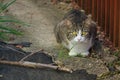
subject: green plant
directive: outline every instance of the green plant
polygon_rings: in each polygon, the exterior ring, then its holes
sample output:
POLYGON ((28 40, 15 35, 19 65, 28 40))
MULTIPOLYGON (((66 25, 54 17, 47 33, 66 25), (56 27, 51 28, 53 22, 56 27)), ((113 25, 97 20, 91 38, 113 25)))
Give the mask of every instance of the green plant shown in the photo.
POLYGON ((13 28, 12 28, 8 25, 5 24, 11 23, 15 23, 16 25, 16 23, 20 25, 21 24, 23 24, 28 25, 23 22, 12 17, 3 15, 4 11, 17 0, 12 0, 12 1, 5 3, 0 3, 0 40, 7 40, 8 38, 8 34, 18 35, 22 35, 22 32, 19 31, 13 28))
POLYGON ((64 58, 65 59, 69 57, 68 54, 68 50, 63 47, 64 46, 60 46, 59 52, 58 53, 58 57, 59 59, 63 59, 64 58))
POLYGON ((113 53, 113 54, 118 57, 120 56, 120 50, 118 50, 113 53))

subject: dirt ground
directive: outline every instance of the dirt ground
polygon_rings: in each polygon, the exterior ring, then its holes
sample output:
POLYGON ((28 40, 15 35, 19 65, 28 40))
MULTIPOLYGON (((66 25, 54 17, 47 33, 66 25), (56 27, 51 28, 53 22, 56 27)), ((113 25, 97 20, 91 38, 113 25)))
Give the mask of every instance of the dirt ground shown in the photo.
MULTIPOLYGON (((59 49, 59 44, 57 44, 53 31, 54 26, 61 20, 64 15, 65 11, 59 9, 58 10, 59 6, 51 4, 50 0, 17 0, 14 4, 10 6, 8 10, 9 14, 10 14, 23 21, 30 24, 30 27, 20 27, 20 31, 21 29, 24 33, 24 35, 20 37, 17 37, 14 42, 21 42, 28 41, 32 43, 31 47, 27 48, 24 48, 24 50, 30 52, 39 51, 41 48, 49 52, 50 52, 51 55, 58 55, 59 49)), ((80 69, 85 69, 88 73, 97 75, 98 76, 103 75, 101 74, 107 73, 109 72, 108 68, 104 65, 104 61, 100 60, 102 59, 92 58, 87 58, 73 57, 70 57, 66 58, 61 58, 63 59, 55 58, 61 60, 66 66, 76 70, 77 69, 82 70, 80 69)), ((120 78, 118 79, 116 77, 116 80, 118 80, 120 79, 120 78)), ((111 78, 110 80, 115 80, 111 78)), ((6 0, 4 1, 9 1, 7 0, 6 0)), ((63 3, 62 5, 64 5, 63 3)))

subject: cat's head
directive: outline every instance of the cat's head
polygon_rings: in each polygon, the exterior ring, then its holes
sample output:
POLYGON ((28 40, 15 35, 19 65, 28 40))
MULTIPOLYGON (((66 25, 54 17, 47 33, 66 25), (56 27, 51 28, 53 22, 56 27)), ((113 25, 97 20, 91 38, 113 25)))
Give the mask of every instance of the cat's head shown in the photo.
POLYGON ((67 29, 66 34, 68 39, 71 40, 77 36, 79 36, 77 35, 81 33, 82 38, 83 37, 87 37, 90 33, 91 35, 90 31, 91 29, 91 25, 94 23, 92 19, 91 15, 86 15, 87 18, 85 20, 83 19, 84 20, 80 23, 76 23, 72 22, 69 20, 68 21, 70 27, 67 29), (79 32, 80 31, 82 32, 79 32))

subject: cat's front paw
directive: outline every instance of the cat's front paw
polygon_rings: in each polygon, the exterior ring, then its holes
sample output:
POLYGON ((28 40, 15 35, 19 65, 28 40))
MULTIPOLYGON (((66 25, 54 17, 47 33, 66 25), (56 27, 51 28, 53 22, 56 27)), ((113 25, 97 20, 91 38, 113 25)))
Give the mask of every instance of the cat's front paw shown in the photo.
POLYGON ((76 56, 79 55, 75 52, 70 51, 69 54, 69 56, 76 56))
POLYGON ((84 57, 86 57, 90 54, 89 53, 88 51, 84 52, 81 52, 80 55, 84 57))
POLYGON ((71 51, 69 52, 69 56, 74 56, 72 57, 77 56, 87 57, 89 54, 89 52, 88 51, 80 53, 79 54, 75 52, 71 51))

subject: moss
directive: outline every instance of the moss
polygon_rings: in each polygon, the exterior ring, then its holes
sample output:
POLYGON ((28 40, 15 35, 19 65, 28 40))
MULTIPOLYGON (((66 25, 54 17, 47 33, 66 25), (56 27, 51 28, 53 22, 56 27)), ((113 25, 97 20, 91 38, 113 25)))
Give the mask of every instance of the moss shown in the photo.
POLYGON ((69 57, 68 52, 69 51, 62 46, 61 45, 58 53, 58 57, 59 59, 63 59, 64 58, 65 59, 69 57))

